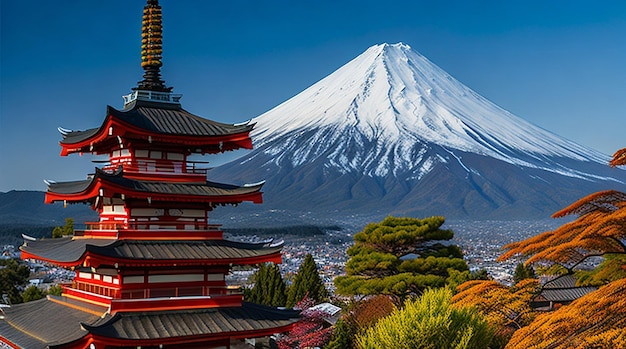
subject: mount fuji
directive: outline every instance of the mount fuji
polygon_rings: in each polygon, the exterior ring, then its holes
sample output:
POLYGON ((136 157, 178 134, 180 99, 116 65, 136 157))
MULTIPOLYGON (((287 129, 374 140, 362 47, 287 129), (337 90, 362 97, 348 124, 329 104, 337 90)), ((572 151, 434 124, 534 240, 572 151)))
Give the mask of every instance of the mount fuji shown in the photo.
POLYGON ((325 215, 361 214, 374 216, 397 215, 423 216, 438 215, 458 219, 509 219, 544 218, 585 195, 604 189, 626 189, 626 171, 608 167, 608 156, 558 136, 506 111, 461 83, 407 45, 400 43, 372 46, 359 56, 289 100, 252 120, 256 125, 252 135, 255 150, 236 160, 211 170, 210 179, 245 183, 266 179, 264 208, 292 211, 316 212, 325 215))

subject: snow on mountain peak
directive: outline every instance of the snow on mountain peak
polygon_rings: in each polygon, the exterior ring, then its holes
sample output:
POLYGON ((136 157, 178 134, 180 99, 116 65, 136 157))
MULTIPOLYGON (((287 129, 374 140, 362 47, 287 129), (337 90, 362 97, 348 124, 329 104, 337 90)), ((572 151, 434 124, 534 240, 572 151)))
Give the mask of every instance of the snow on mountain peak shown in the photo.
POLYGON ((435 144, 451 151, 457 150, 489 156, 517 165, 538 167, 528 159, 567 158, 582 161, 607 162, 604 155, 557 136, 506 111, 464 85, 404 43, 390 44, 384 43, 372 47, 334 72, 292 98, 254 119, 257 124, 252 136, 257 149, 267 145, 266 151, 277 155, 291 148, 293 165, 324 156, 329 164, 346 169, 365 167, 370 174, 381 176, 399 167, 407 169, 416 163, 420 164, 416 177, 436 161, 446 161, 440 154, 437 158, 426 156, 427 144, 435 144), (306 144, 294 139, 303 135, 308 138, 306 144), (368 147, 365 155, 359 151, 366 143, 368 147))

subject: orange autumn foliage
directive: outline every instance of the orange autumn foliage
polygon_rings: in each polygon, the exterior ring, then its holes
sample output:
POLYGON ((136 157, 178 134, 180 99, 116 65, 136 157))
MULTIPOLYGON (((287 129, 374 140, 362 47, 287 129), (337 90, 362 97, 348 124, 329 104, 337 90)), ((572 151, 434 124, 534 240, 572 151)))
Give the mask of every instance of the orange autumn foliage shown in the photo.
MULTIPOLYGON (((592 194, 555 213, 552 217, 561 217, 569 215, 578 215, 577 219, 556 229, 522 241, 506 245, 506 252, 498 259, 503 260, 516 256, 530 256, 526 263, 541 262, 550 262, 564 266, 570 272, 589 256, 600 256, 608 254, 622 255, 626 254, 626 194, 615 190, 609 190, 592 194)), ((579 298, 568 305, 561 306, 557 310, 537 316, 533 322, 514 333, 505 349, 540 348, 563 349, 626 348, 626 279, 617 277, 617 280, 608 283, 597 290, 579 298)), ((610 163, 613 167, 626 165, 626 147, 615 153, 610 163)), ((615 263, 604 264, 604 269, 599 272, 610 272, 607 266, 615 269, 615 263)), ((620 263, 621 259, 611 256, 610 261, 620 263)))
POLYGON ((626 237, 626 194, 615 190, 609 190, 592 194, 579 200, 571 205, 553 215, 553 217, 561 217, 573 214, 580 215, 577 219, 560 227, 553 231, 548 231, 520 242, 516 242, 503 246, 507 250, 498 260, 504 260, 516 256, 531 256, 526 263, 545 261, 559 264, 570 270, 589 256, 600 255, 611 253, 626 254, 626 247, 623 242, 626 237))
POLYGON ((614 153, 612 160, 608 164, 613 167, 620 166, 626 166, 626 148, 623 148, 614 153))
POLYGON ((477 308, 485 317, 491 328, 495 329, 495 336, 503 338, 505 340, 509 338, 514 331, 528 325, 534 319, 535 315, 530 306, 530 302, 539 289, 539 284, 537 279, 526 279, 519 282, 512 287, 508 287, 496 281, 490 280, 474 280, 463 283, 457 287, 457 294, 451 299, 452 305, 461 307, 470 306, 477 308))
POLYGON ((386 295, 378 295, 359 302, 349 314, 351 314, 346 318, 350 321, 352 321, 355 327, 360 330, 365 329, 371 326, 380 319, 390 314, 396 307, 391 298, 386 295))
POLYGON ((626 291, 626 278, 610 283, 580 298, 569 305, 564 306, 553 312, 540 315, 529 325, 515 332, 505 349, 549 348, 556 349, 626 348, 626 291))

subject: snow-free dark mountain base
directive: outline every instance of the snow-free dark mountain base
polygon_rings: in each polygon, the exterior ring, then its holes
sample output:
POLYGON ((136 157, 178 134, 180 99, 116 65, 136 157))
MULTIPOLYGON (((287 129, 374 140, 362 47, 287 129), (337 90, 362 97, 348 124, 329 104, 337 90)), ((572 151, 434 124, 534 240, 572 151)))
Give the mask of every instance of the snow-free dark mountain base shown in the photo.
MULTIPOLYGON (((271 163, 270 158, 263 154, 258 154, 244 164, 236 161, 211 170, 211 177, 221 178, 223 172, 232 181, 245 182, 263 175, 266 180, 263 205, 251 207, 251 211, 283 210, 293 212, 309 212, 313 215, 332 218, 355 214, 376 217, 391 215, 422 217, 441 215, 451 219, 496 219, 505 220, 528 219, 546 219, 553 213, 584 196, 600 190, 620 188, 626 192, 626 186, 618 182, 600 181, 594 182, 560 175, 544 170, 524 168, 484 156, 466 153, 464 165, 473 167, 474 171, 469 173, 458 163, 439 164, 418 181, 411 180, 410 173, 378 178, 354 173, 342 173, 334 169, 321 166, 315 162, 295 168, 265 165, 265 171, 263 164, 271 163)), ((606 176, 623 172, 600 164, 580 164, 586 167, 595 167, 596 173, 606 176)))

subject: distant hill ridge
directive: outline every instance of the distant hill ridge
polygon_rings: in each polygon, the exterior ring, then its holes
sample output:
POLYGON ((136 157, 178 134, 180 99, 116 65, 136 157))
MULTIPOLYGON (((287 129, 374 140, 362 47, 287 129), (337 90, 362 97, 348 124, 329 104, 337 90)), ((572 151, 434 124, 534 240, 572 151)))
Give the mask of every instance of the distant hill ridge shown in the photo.
POLYGON ((56 226, 65 224, 65 218, 69 217, 74 218, 77 222, 81 222, 97 220, 97 215, 88 205, 76 204, 71 204, 64 208, 62 203, 48 204, 44 203, 45 193, 40 191, 25 191, 14 190, 4 193, 0 191, 0 225, 34 226, 35 225, 56 226))

